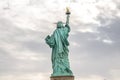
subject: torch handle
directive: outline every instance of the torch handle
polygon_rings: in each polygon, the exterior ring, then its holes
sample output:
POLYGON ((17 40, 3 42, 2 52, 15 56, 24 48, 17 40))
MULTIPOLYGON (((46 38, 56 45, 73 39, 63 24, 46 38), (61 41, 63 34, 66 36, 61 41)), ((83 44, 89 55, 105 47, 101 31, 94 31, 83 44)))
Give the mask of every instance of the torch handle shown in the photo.
POLYGON ((70 15, 68 14, 67 13, 66 24, 67 26, 69 23, 69 19, 70 15))

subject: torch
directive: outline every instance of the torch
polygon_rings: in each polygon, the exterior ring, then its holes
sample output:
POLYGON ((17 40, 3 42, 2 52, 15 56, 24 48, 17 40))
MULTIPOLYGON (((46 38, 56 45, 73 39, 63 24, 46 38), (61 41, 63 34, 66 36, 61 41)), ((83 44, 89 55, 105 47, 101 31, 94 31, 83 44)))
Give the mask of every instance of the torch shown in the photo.
POLYGON ((70 15, 71 14, 68 7, 66 7, 66 15, 70 15))
POLYGON ((69 19, 71 12, 70 12, 68 7, 66 7, 66 14, 67 16, 66 25, 70 24, 69 23, 69 19))

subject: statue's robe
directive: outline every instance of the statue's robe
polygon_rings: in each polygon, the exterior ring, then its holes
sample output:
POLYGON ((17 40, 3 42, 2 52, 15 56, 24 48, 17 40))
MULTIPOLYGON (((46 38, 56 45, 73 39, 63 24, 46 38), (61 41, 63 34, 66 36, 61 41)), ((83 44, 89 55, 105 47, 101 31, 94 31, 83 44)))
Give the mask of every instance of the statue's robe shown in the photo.
POLYGON ((72 71, 70 69, 68 55, 69 50, 68 49, 69 43, 67 39, 69 35, 67 34, 70 32, 70 28, 69 25, 65 25, 65 27, 57 28, 52 35, 46 38, 46 42, 52 49, 52 54, 51 58, 52 62, 53 73, 52 76, 71 76, 72 75, 72 71))

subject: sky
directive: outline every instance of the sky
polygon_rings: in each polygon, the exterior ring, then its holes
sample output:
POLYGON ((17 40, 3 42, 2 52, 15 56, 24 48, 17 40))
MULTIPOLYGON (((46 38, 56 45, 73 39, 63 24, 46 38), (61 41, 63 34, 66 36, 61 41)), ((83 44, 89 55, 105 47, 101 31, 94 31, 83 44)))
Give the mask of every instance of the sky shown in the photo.
POLYGON ((120 35, 119 37, 120 31, 120 0, 0 0, 0 80, 49 80, 52 73, 51 54, 51 50, 45 42, 44 38, 45 39, 47 35, 51 35, 56 28, 56 24, 59 20, 65 22, 66 18, 65 11, 66 7, 69 7, 71 12, 70 19, 70 23, 71 31, 68 39, 70 43, 69 50, 69 57, 70 65, 76 80, 120 80, 120 35))

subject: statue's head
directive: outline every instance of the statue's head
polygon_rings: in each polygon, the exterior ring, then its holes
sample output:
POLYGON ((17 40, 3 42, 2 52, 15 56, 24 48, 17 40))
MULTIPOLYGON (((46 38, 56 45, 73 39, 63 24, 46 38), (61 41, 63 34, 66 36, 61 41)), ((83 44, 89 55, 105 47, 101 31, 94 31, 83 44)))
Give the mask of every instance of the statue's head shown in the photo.
POLYGON ((58 21, 57 24, 57 28, 59 28, 63 27, 63 22, 62 21, 58 21))

